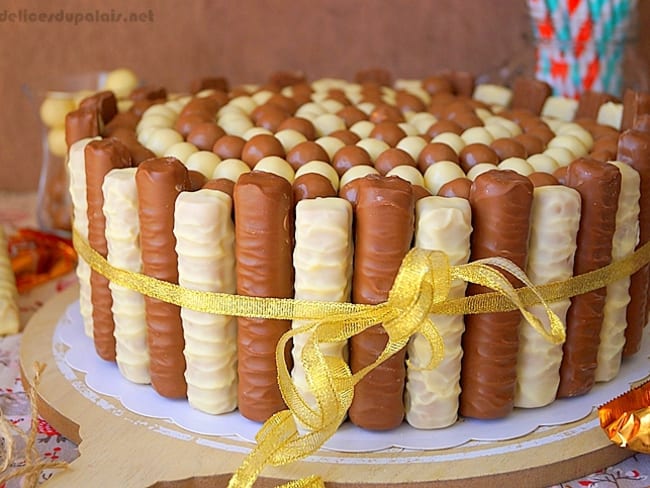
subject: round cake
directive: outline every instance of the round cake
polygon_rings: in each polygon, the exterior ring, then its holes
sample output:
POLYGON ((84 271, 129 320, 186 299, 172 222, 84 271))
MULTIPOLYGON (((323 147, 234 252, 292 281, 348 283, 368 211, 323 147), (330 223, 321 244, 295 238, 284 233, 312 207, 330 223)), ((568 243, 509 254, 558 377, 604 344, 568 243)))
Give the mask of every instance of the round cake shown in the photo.
MULTIPOLYGON (((578 100, 554 96, 546 82, 521 78, 510 87, 477 83, 466 72, 446 72, 421 80, 394 79, 387 70, 361 70, 353 81, 331 78, 308 81, 302 73, 276 72, 263 84, 231 87, 224 77, 196 79, 187 94, 171 94, 158 86, 133 86, 133 77, 116 75, 110 88, 85 97, 65 118, 74 232, 113 267, 196 290, 242 296, 376 305, 386 301, 406 255, 414 248, 443 251, 452 267, 483 260, 503 259, 522 270, 534 286, 563 282, 628 258, 650 238, 650 110, 647 95, 628 91, 622 100, 591 91, 578 100)), ((433 368, 429 338, 419 333, 355 385, 348 420, 366 430, 389 430, 405 421, 417 429, 441 429, 465 417, 492 419, 506 417, 516 408, 537 408, 561 398, 587 394, 595 383, 614 379, 624 358, 638 351, 648 312, 648 266, 595 290, 549 302, 547 307, 561 320, 563 341, 557 341, 542 303, 527 308, 543 324, 543 331, 531 327, 518 310, 430 316, 444 346, 442 360, 433 368)), ((286 406, 278 384, 277 345, 286 332, 304 325, 305 321, 219 315, 182 307, 112 282, 80 258, 78 269, 83 325, 101 359, 115 361, 125 380, 150 384, 163 397, 186 398, 192 407, 214 415, 237 410, 249 420, 264 421, 286 406)), ((322 355, 345 361, 354 374, 376 361, 388 343, 387 331, 379 323, 346 340, 320 343, 322 355)), ((308 406, 314 400, 302 353, 310 334, 300 333, 278 354, 289 367, 294 385, 308 406)), ((455 279, 450 285, 448 300, 492 291, 484 286, 455 279)), ((521 275, 502 272, 513 287, 522 287, 521 275)))

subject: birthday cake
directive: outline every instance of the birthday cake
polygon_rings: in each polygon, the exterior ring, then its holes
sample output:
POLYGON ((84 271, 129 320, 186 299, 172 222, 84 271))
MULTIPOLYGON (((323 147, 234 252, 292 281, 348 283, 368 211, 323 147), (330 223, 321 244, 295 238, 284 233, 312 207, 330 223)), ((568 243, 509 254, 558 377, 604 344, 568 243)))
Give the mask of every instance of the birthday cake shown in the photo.
MULTIPOLYGON (((477 83, 468 72, 446 72, 421 80, 394 79, 385 69, 359 71, 355 80, 323 79, 309 81, 301 73, 275 72, 264 84, 233 87, 222 77, 196 79, 187 94, 169 94, 163 87, 137 86, 127 72, 115 72, 108 88, 84 98, 66 117, 65 129, 74 233, 111 266, 134 278, 143 275, 190 290, 238 296, 376 305, 386 301, 405 258, 413 248, 442 251, 452 267, 481 261, 510 264, 498 275, 516 289, 527 275, 529 288, 563 282, 629 258, 650 237, 650 112, 646 95, 628 90, 622 100, 593 91, 576 100, 553 95, 546 82, 520 78, 510 87, 477 83)), ((595 383, 613 380, 624 358, 638 351, 647 317, 648 266, 598 288, 526 307, 542 326, 533 328, 519 310, 436 314, 429 317, 442 341, 442 359, 432 368, 431 337, 416 332, 406 344, 357 382, 347 417, 354 425, 371 430, 391 430, 405 421, 419 429, 445 428, 463 417, 490 419, 505 417, 516 408, 544 407, 558 398, 587 394, 595 383)), ((183 307, 111 281, 83 258, 78 263, 81 315, 99 357, 116 363, 125 380, 150 384, 163 397, 186 398, 192 407, 214 415, 237 410, 249 420, 264 421, 287 406, 278 384, 278 359, 284 361, 305 404, 315 402, 303 352, 310 333, 298 333, 276 357, 277 344, 287 332, 307 324, 303 316, 291 320, 210 313, 198 307, 183 307)), ((353 374, 363 370, 381 355, 390 337, 379 323, 348 339, 319 343, 323 356, 345 362, 353 374)), ((492 291, 482 283, 453 279, 446 300, 474 297, 492 291)))

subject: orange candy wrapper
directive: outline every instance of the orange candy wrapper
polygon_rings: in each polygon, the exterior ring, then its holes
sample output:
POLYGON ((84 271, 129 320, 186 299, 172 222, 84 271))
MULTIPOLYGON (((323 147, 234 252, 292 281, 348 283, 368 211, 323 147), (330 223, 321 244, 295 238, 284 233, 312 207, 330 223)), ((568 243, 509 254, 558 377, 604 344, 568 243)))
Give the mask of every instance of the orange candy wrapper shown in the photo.
POLYGON ((30 229, 21 229, 8 239, 9 255, 16 280, 16 285, 19 293, 23 293, 40 284, 66 274, 74 269, 77 261, 77 256, 72 246, 71 240, 48 233, 30 229))
POLYGON ((599 408, 599 414, 600 424, 610 440, 621 447, 644 453, 650 453, 650 380, 615 398, 599 408))

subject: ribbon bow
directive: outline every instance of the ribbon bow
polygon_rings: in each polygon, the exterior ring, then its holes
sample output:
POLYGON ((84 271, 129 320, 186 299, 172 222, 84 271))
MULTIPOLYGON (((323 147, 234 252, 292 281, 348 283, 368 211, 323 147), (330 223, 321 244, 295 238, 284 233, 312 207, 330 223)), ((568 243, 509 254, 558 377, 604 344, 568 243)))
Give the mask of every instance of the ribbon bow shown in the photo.
MULTIPOLYGON (((443 342, 432 319, 431 311, 435 304, 445 302, 450 290, 452 279, 456 278, 489 287, 504 295, 514 303, 533 327, 555 344, 564 341, 564 328, 560 320, 543 301, 552 329, 548 333, 538 319, 527 311, 511 283, 496 267, 509 272, 531 288, 531 283, 522 271, 508 260, 497 258, 486 259, 462 266, 450 267, 447 256, 441 252, 414 248, 405 257, 386 302, 356 312, 328 316, 284 334, 276 348, 279 386, 288 409, 275 414, 265 423, 256 437, 257 445, 232 477, 229 487, 250 487, 265 465, 283 465, 305 457, 319 449, 336 431, 345 418, 354 394, 354 386, 380 364, 407 345, 410 338, 417 332, 423 335, 431 348, 431 360, 427 368, 433 368, 442 360, 444 352, 443 342), (384 349, 375 361, 353 374, 342 358, 323 355, 318 344, 343 341, 381 322, 389 338, 384 349), (308 386, 315 399, 311 404, 300 394, 292 381, 284 357, 285 347, 291 338, 302 333, 310 334, 301 355, 308 386), (297 422, 307 430, 300 434, 297 422)), ((311 477, 284 485, 284 487, 325 486, 319 478, 311 477)))

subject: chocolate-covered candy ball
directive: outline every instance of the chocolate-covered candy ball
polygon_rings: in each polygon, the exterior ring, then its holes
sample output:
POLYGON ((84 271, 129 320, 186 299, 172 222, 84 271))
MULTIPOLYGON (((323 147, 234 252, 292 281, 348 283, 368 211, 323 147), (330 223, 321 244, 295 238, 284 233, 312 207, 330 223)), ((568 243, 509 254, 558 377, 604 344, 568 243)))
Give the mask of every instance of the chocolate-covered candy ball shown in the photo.
POLYGON ((547 186, 554 185, 558 185, 559 183, 558 179, 553 175, 549 173, 543 172, 534 172, 527 176, 531 181, 535 187, 547 186))
POLYGON ((227 159, 241 159, 242 151, 246 141, 241 137, 233 135, 225 135, 218 139, 213 146, 212 151, 219 156, 222 160, 227 159))
POLYGON ((301 166, 311 161, 320 161, 329 162, 329 155, 320 145, 312 141, 305 141, 296 145, 287 153, 286 158, 287 162, 296 170, 301 166))
POLYGON ((394 147, 398 144, 400 140, 406 137, 406 133, 397 123, 389 121, 382 121, 384 122, 377 123, 368 136, 386 142, 389 146, 394 147))
POLYGON ((523 145, 525 149, 528 156, 533 156, 531 155, 542 153, 545 148, 545 144, 539 138, 532 134, 528 133, 522 133, 512 138, 523 145))
POLYGON ((356 123, 363 120, 368 120, 368 115, 360 109, 352 105, 347 106, 335 113, 343 120, 347 128, 352 126, 356 123))
POLYGON ((440 161, 451 161, 457 163, 459 162, 458 156, 452 148, 446 144, 437 142, 432 142, 423 147, 419 155, 417 162, 418 169, 424 174, 428 167, 440 161))
POLYGON ((466 173, 474 166, 481 163, 488 163, 498 165, 500 159, 494 149, 487 145, 482 143, 472 143, 464 147, 459 154, 459 163, 461 167, 466 173))
POLYGON ((439 120, 428 128, 425 135, 432 139, 437 136, 443 133, 450 132, 459 135, 461 135, 464 130, 457 122, 449 120, 439 120))
POLYGON ((285 151, 280 141, 273 136, 268 134, 259 134, 254 136, 246 142, 242 150, 241 159, 243 161, 252 168, 254 168, 258 161, 263 158, 269 156, 277 156, 283 158, 285 157, 285 151))
POLYGON ((389 121, 397 123, 405 122, 405 119, 401 111, 395 106, 383 103, 376 106, 374 110, 370 113, 369 120, 375 124, 378 124, 385 121, 389 121))
POLYGON ((309 140, 316 140, 316 130, 312 122, 302 117, 288 117, 278 126, 277 131, 288 129, 291 129, 301 133, 309 140))
POLYGON ((225 132, 214 122, 203 122, 192 126, 191 130, 187 136, 186 140, 196 146, 201 150, 211 151, 217 140, 224 136, 225 132))
POLYGON ((464 177, 454 179, 442 185, 438 191, 437 195, 447 197, 457 197, 462 198, 469 199, 470 190, 473 182, 469 179, 464 177))
POLYGON ((347 145, 353 145, 357 143, 361 138, 359 135, 349 130, 345 130, 341 129, 333 132, 329 134, 330 137, 334 137, 342 141, 347 145))
POLYGON ((411 156, 406 151, 396 148, 391 148, 382 152, 375 160, 374 166, 380 174, 385 175, 394 168, 398 166, 416 166, 415 162, 411 156))
POLYGON ((490 146, 494 150, 498 156, 500 161, 513 157, 526 159, 527 155, 525 147, 519 142, 511 138, 500 138, 493 141, 490 146))
POLYGON ((332 165, 340 177, 350 168, 354 166, 365 165, 373 166, 370 156, 366 150, 356 145, 349 145, 343 147, 337 151, 332 158, 332 165))

